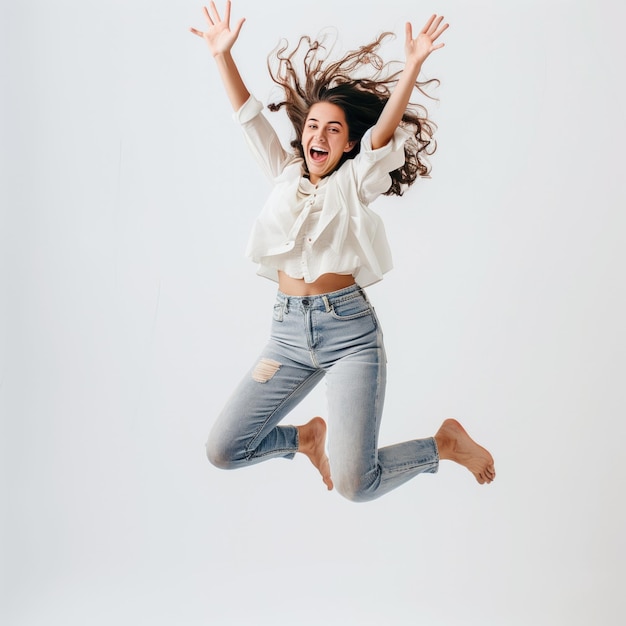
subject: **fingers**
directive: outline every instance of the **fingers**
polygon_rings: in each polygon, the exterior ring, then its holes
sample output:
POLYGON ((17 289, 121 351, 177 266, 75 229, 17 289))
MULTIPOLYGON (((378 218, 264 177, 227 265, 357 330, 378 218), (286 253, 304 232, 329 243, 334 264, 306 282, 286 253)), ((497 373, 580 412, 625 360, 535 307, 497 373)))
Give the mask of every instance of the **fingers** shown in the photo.
POLYGON ((427 22, 420 32, 420 34, 424 34, 430 37, 433 42, 449 27, 449 23, 442 24, 444 17, 433 14, 427 22))
POLYGON ((213 19, 212 19, 206 6, 205 7, 204 5, 203 10, 207 24, 209 27, 214 26, 214 24, 213 19))
POLYGON ((240 32, 244 22, 245 22, 245 18, 240 18, 235 28, 234 35, 235 33, 235 38, 238 38, 240 32))
POLYGON ((428 32, 436 18, 436 14, 433 14, 425 25, 422 29, 421 32, 425 34, 428 34, 428 32))
POLYGON ((407 22, 405 26, 405 30, 406 40, 407 42, 411 42, 413 40, 412 25, 410 22, 407 22))
POLYGON ((406 41, 405 45, 405 49, 411 53, 421 55, 425 58, 432 52, 444 47, 444 43, 435 44, 435 42, 450 25, 447 23, 443 23, 443 16, 438 16, 437 14, 433 14, 426 23, 414 40, 413 35, 412 23, 407 22, 405 26, 406 41))
POLYGON ((210 13, 206 6, 203 8, 208 26, 213 26, 217 23, 221 23, 224 22, 228 26, 230 18, 230 8, 231 4, 230 1, 227 1, 225 11, 225 15, 223 21, 216 6, 214 0, 211 0, 210 5, 210 13))
MULTIPOLYGON (((445 23, 440 28, 439 26, 433 37, 433 40, 436 40, 443 32, 449 28, 449 24, 445 23)), ((443 18, 442 16, 441 21, 443 18)))
POLYGON ((214 18, 212 19, 216 22, 220 22, 221 20, 219 13, 213 0, 211 0, 210 5, 214 18))
POLYGON ((203 10, 207 27, 204 32, 195 28, 189 28, 190 32, 206 40, 211 50, 214 55, 225 50, 230 50, 239 36, 239 35, 246 18, 240 18, 231 30, 230 26, 231 6, 230 0, 226 1, 222 18, 216 6, 215 0, 210 0, 209 4, 203 7, 203 10))
MULTIPOLYGON (((216 6, 214 0, 211 0, 210 5, 210 11, 205 5, 203 9, 208 27, 214 26, 218 24, 223 24, 228 30, 230 27, 231 5, 230 0, 227 0, 225 7, 224 18, 222 19, 216 6)), ((237 32, 241 29, 241 19, 237 26, 237 32)))
POLYGON ((431 19, 431 24, 428 33, 432 40, 435 41, 449 26, 448 22, 442 25, 443 16, 434 16, 431 19))

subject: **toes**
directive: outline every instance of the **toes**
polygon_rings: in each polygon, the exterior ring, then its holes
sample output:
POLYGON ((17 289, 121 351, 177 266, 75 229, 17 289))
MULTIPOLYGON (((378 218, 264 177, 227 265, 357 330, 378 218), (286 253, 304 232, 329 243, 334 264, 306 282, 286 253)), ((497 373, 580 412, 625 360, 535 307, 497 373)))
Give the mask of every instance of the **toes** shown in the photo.
MULTIPOLYGON (((333 489, 333 482, 331 477, 330 472, 323 474, 323 481, 327 487, 329 491, 333 489)), ((328 468, 328 460, 326 463, 326 467, 328 468)))
POLYGON ((476 480, 481 484, 490 483, 494 480, 496 475, 494 467, 488 467, 483 471, 475 474, 476 480))
POLYGON ((324 483, 329 491, 333 489, 333 483, 332 478, 328 475, 323 475, 322 477, 324 483))

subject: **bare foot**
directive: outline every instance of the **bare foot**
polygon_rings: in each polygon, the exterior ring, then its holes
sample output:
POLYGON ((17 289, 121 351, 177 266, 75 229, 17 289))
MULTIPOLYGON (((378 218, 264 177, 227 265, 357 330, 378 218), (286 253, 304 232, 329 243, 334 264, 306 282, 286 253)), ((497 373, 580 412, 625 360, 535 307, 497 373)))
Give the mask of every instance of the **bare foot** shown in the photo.
POLYGON ((439 452, 440 459, 452 460, 466 467, 475 477, 480 484, 491 483, 496 477, 493 458, 487 450, 472 440, 459 422, 453 419, 445 419, 435 436, 439 452))
POLYGON ((328 458, 325 452, 326 428, 326 424, 321 417, 315 417, 306 424, 298 427, 299 447, 298 451, 306 455, 321 474, 323 480, 329 490, 333 490, 333 484, 330 473, 330 466, 328 458))

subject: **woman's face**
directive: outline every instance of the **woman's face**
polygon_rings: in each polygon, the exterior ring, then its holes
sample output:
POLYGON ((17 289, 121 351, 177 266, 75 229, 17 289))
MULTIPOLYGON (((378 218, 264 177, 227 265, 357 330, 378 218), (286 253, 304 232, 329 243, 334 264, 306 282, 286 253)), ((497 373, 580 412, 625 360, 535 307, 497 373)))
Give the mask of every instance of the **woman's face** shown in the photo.
POLYGON ((319 180, 333 171, 341 159, 344 153, 351 151, 356 142, 348 140, 349 131, 344 112, 339 106, 328 102, 320 102, 315 104, 310 109, 304 127, 302 137, 302 146, 311 181, 315 185, 319 180))

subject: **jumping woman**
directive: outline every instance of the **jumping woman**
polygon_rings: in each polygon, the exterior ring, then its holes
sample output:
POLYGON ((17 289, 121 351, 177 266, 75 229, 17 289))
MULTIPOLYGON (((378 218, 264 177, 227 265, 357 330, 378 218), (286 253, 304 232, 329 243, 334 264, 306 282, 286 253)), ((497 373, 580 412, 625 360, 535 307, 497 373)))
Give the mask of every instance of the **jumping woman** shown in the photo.
POLYGON ((445 44, 437 42, 449 25, 434 14, 414 39, 411 23, 406 25, 405 61, 402 70, 391 72, 377 52, 388 33, 334 62, 326 58, 324 42, 302 37, 293 51, 282 45, 269 65, 271 79, 281 87, 285 100, 268 106, 273 112, 284 107, 296 135, 287 151, 262 111, 263 105, 249 93, 230 52, 241 33, 243 18, 230 27, 231 3, 227 1, 222 18, 213 1, 204 11, 207 31, 190 30, 207 42, 239 124, 255 157, 274 187, 254 226, 248 245, 248 256, 259 265, 259 274, 278 282, 270 340, 213 425, 207 445, 208 458, 215 466, 226 469, 243 467, 276 457, 293 458, 297 452, 306 455, 318 470, 328 490, 334 487, 347 499, 363 502, 379 497, 421 473, 436 473, 440 460, 452 460, 468 468, 480 484, 493 482, 495 473, 492 455, 472 440, 456 419, 446 419, 434 436, 377 448, 386 384, 386 359, 381 327, 364 289, 380 279, 391 267, 391 256, 382 221, 369 205, 380 195, 400 195, 419 177, 430 173, 426 156, 434 152, 433 129, 424 108, 409 104, 413 91, 426 85, 417 81, 424 60, 445 44), (326 450, 327 423, 319 416, 300 426, 281 425, 283 419, 323 377, 326 381, 328 405, 328 457, 326 450))

